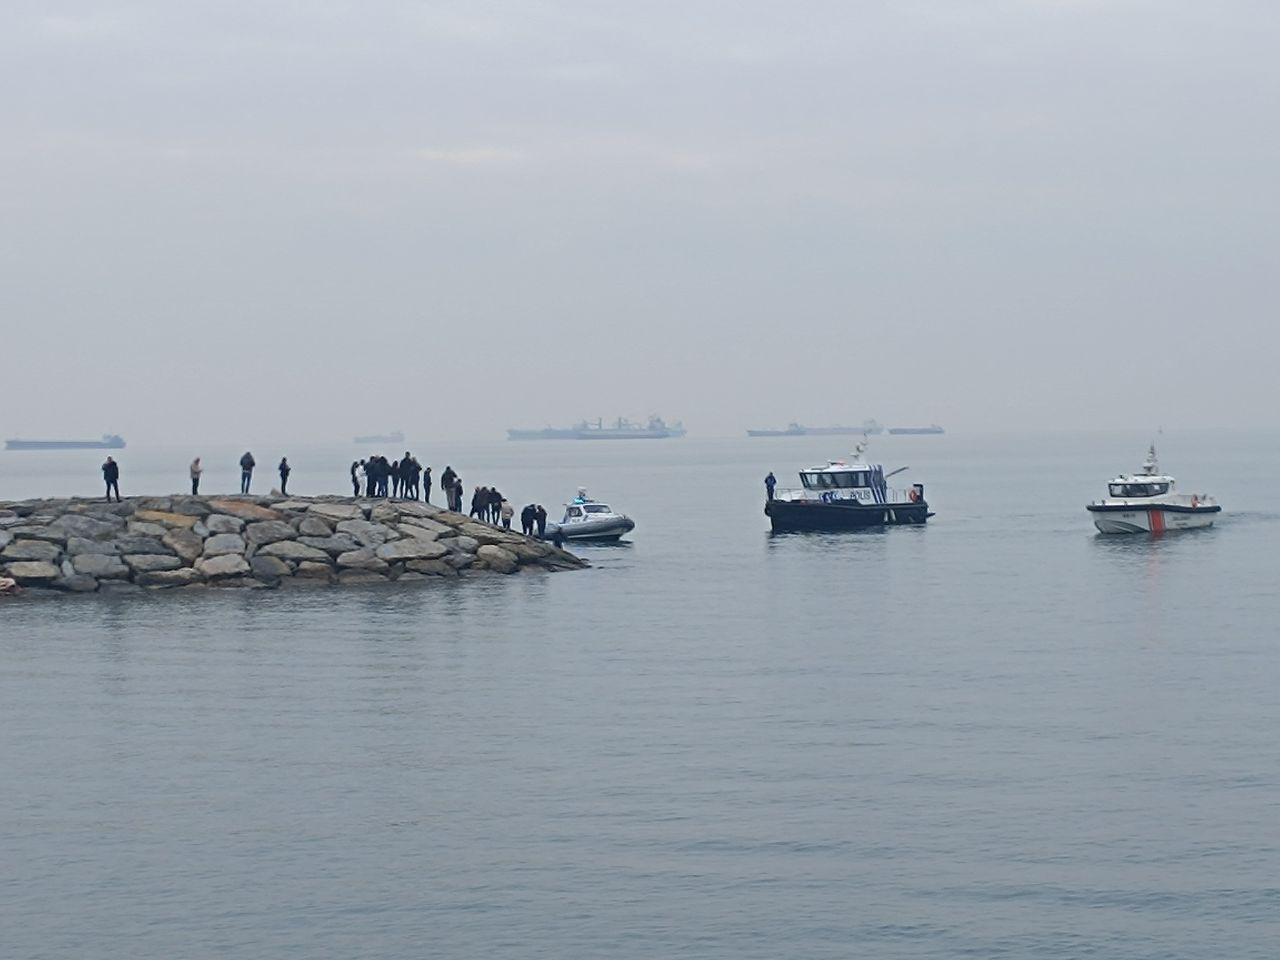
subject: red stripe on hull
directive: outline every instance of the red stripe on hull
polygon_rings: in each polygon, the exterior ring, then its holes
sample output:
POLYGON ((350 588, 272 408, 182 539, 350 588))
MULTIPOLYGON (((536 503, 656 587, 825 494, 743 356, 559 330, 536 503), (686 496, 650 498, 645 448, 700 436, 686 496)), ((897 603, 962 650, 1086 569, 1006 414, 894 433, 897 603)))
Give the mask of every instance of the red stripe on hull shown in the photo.
POLYGON ((1162 510, 1153 508, 1149 510, 1150 529, 1153 534, 1160 534, 1165 532, 1165 518, 1162 510))

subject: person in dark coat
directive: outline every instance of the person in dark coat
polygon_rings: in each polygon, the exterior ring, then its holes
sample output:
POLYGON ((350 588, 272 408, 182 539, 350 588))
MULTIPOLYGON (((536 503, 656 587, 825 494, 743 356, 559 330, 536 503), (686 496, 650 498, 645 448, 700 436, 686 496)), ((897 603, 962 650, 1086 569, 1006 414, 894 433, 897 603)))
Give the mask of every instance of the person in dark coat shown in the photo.
POLYGON ((430 495, 432 483, 431 469, 428 465, 424 470, 422 483, 423 497, 424 502, 430 503, 430 495))
POLYGON ((489 522, 496 526, 500 524, 501 520, 501 506, 504 498, 500 492, 495 488, 490 488, 488 505, 489 509, 489 522))
POLYGON ((455 476, 454 483, 454 511, 460 513, 463 501, 464 493, 464 484, 460 477, 455 476))
POLYGON ((365 493, 366 497, 371 498, 376 495, 377 483, 377 456, 371 456, 365 461, 366 481, 366 488, 365 493))
POLYGON ((117 503, 121 501, 118 482, 119 476, 119 465, 108 455, 101 468, 106 488, 106 496, 107 502, 111 502, 112 491, 114 490, 117 503))
POLYGON ((545 532, 547 520, 547 513, 542 505, 537 505, 535 512, 535 521, 537 529, 537 536, 541 539, 545 538, 545 532))
POLYGON ((531 536, 533 532, 535 519, 535 509, 534 505, 530 504, 523 508, 520 515, 521 519, 521 527, 522 533, 526 536, 531 536))
POLYGON ((453 494, 456 475, 451 466, 447 465, 440 478, 440 482, 441 488, 446 497, 446 506, 451 510, 455 510, 454 498, 453 494))
POLYGON ((558 523, 552 535, 552 543, 557 549, 561 549, 563 547, 564 539, 563 529, 558 523))
POLYGON ((389 469, 391 489, 391 496, 396 497, 400 495, 401 481, 401 465, 399 461, 392 461, 389 469))
POLYGON ((240 460, 240 464, 242 473, 241 478, 241 494, 248 494, 250 490, 251 479, 253 470, 256 464, 251 452, 246 451, 240 460))
POLYGON ((287 494, 287 484, 289 476, 291 472, 291 468, 286 458, 282 457, 278 468, 281 481, 281 485, 280 489, 282 494, 287 494))
POLYGON ((774 492, 776 484, 776 479, 771 471, 769 472, 764 481, 766 489, 768 501, 774 501, 774 492))
POLYGON ((354 461, 351 465, 350 472, 351 479, 353 486, 353 497, 359 497, 360 493, 360 488, 358 476, 357 477, 358 470, 361 465, 360 461, 354 461))
POLYGON ((483 519, 481 515, 482 511, 487 513, 487 488, 476 487, 473 492, 468 516, 483 519))

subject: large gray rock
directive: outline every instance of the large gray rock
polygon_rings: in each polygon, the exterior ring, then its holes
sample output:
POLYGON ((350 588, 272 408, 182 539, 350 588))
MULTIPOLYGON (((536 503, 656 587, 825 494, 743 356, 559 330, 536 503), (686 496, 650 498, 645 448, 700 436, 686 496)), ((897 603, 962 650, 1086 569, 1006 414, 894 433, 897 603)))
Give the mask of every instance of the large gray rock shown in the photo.
POLYGON ((278 520, 284 519, 283 515, 275 511, 246 500, 213 499, 208 502, 215 513, 236 517, 246 521, 255 521, 278 520))
POLYGON ((151 572, 171 570, 185 566, 177 556, 152 554, 142 554, 140 555, 126 555, 122 558, 125 564, 136 573, 141 572, 151 572))
POLYGON ((0 531, 0 550, 2 550, 12 542, 14 538, 12 534, 6 531, 0 531))
POLYGON ((213 579, 241 576, 250 571, 250 566, 243 556, 232 553, 227 553, 200 559, 196 562, 195 569, 206 578, 213 579))
POLYGON ((305 511, 311 506, 310 502, 301 500, 283 500, 272 504, 272 509, 283 512, 290 512, 305 511))
POLYGON ((440 535, 436 532, 420 527, 408 524, 399 524, 395 527, 405 538, 415 538, 424 541, 435 541, 440 535))
POLYGON ((374 548, 367 547, 341 555, 336 559, 339 567, 362 570, 385 572, 389 569, 389 564, 375 555, 374 548))
POLYGON ((249 524, 245 529, 244 536, 247 542, 254 547, 259 547, 279 541, 290 540, 295 536, 295 532, 291 525, 283 521, 263 521, 249 524))
POLYGON ((136 536, 117 537, 112 543, 120 554, 170 554, 173 552, 156 538, 136 536))
POLYGON ((109 579, 127 579, 129 575, 129 570, 123 562, 116 555, 96 554, 81 554, 73 557, 72 562, 76 573, 90 575, 100 580, 109 579))
POLYGON ((388 563, 393 563, 411 560, 430 560, 445 556, 448 552, 447 547, 433 541, 416 538, 407 538, 378 546, 375 550, 376 557, 388 563))
POLYGON ((204 540, 189 529, 174 529, 167 532, 161 542, 188 564, 192 563, 203 554, 204 540))
POLYGON ((127 531, 130 535, 150 537, 160 539, 167 533, 167 528, 161 524, 135 520, 129 520, 127 531))
POLYGON ((134 521, 156 524, 166 528, 181 528, 190 529, 196 521, 196 517, 173 512, 153 510, 144 510, 140 509, 134 515, 134 521))
POLYGON ((401 514, 399 509, 395 506, 386 502, 380 502, 375 504, 370 508, 369 519, 375 522, 385 524, 392 524, 399 521, 401 514))
POLYGON ((281 559, 271 556, 265 556, 258 554, 251 559, 250 565, 253 576, 266 580, 277 580, 281 578, 291 576, 292 572, 290 566, 281 559))
POLYGON ((452 552, 460 552, 468 554, 475 554, 481 543, 472 537, 460 535, 439 540, 439 542, 452 552))
POLYGON ((338 532, 349 534, 364 546, 375 546, 400 537, 399 533, 381 524, 363 520, 346 520, 338 523, 337 528, 338 532))
POLYGON ((478 559, 482 560, 488 568, 504 574, 514 572, 518 564, 518 560, 515 554, 499 546, 486 544, 480 546, 477 552, 478 559))
POLYGON ((451 553, 442 560, 457 570, 462 570, 470 567, 474 564, 476 559, 475 555, 467 553, 451 553))
POLYGON ((323 550, 333 556, 359 549, 361 545, 355 538, 348 534, 337 534, 327 537, 300 537, 298 542, 308 546, 323 550))
POLYGON ((112 555, 118 552, 114 545, 108 542, 102 542, 74 536, 68 536, 66 553, 71 556, 85 553, 91 553, 112 555))
POLYGON ((51 526, 62 532, 65 537, 74 536, 96 540, 107 539, 118 535, 124 531, 125 523, 122 518, 111 516, 109 520, 74 514, 66 514, 53 521, 51 526))
POLYGON ((334 575, 334 568, 328 563, 308 562, 303 560, 298 566, 295 572, 295 577, 318 579, 332 579, 334 575))
POLYGON ((366 516, 364 510, 355 504, 331 503, 319 503, 310 505, 308 512, 313 515, 335 522, 341 521, 362 519, 366 516))
POLYGON ((504 548, 514 553, 523 561, 536 561, 549 555, 553 551, 549 545, 533 542, 504 545, 504 548))
POLYGON ((178 515, 189 516, 194 518, 207 516, 212 511, 206 499, 199 497, 174 497, 170 512, 178 515))
POLYGON ((431 519, 412 516, 405 516, 398 528, 401 532, 407 535, 417 535, 410 532, 410 528, 417 528, 444 537, 453 536, 456 530, 447 524, 443 524, 431 519))
POLYGON ((210 534, 240 533, 244 527, 244 519, 224 514, 213 514, 204 519, 204 524, 210 534))
POLYGON ((145 572, 138 574, 135 579, 137 584, 150 587, 178 587, 187 586, 201 582, 203 578, 198 571, 190 567, 182 567, 172 570, 145 572))
POLYGON ((98 589, 99 583, 93 576, 73 573, 69 575, 65 574, 53 583, 54 588, 69 592, 80 593, 94 592, 98 589))
POLYGON ((57 544, 38 540, 17 539, 6 547, 0 554, 0 561, 56 562, 62 554, 62 550, 57 544))
POLYGON ((403 518, 408 517, 414 517, 425 518, 443 512, 443 508, 431 504, 414 501, 400 501, 397 505, 403 518))
POLYGON ((454 577, 458 576, 458 570, 443 559, 420 560, 409 560, 405 565, 407 570, 420 574, 435 576, 454 577))
POLYGON ((340 583, 346 585, 367 584, 386 583, 388 578, 384 575, 371 570, 359 569, 350 569, 339 572, 338 579, 340 583))
POLYGON ((294 541, 278 541, 262 547, 257 551, 257 556, 269 556, 296 561, 329 562, 329 555, 323 550, 294 541))
POLYGON ((44 585, 53 583, 61 577, 61 572, 58 566, 44 561, 19 561, 5 564, 4 571, 8 576, 22 585, 44 585))
POLYGON ((508 533, 494 527, 477 523, 466 523, 460 529, 461 534, 472 537, 481 544, 492 544, 499 545, 520 540, 519 536, 508 533))
POLYGON ((203 556, 210 557, 232 554, 238 554, 242 555, 245 551, 245 543, 243 538, 237 534, 231 533, 221 533, 210 536, 204 543, 203 556))
POLYGON ((24 540, 37 540, 62 546, 68 537, 65 531, 43 524, 26 524, 26 525, 10 527, 9 531, 15 539, 24 540))
POLYGON ((308 515, 301 520, 298 529, 300 535, 310 537, 329 537, 333 532, 333 528, 330 523, 318 516, 308 515))

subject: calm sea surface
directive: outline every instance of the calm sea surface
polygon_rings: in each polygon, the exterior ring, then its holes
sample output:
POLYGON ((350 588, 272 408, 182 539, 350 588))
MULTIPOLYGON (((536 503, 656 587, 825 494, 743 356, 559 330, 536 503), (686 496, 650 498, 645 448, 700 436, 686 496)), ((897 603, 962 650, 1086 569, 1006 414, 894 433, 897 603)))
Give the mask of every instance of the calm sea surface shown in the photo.
MULTIPOLYGON (((1148 436, 878 438, 869 451, 889 468, 908 463, 938 515, 926 528, 851 535, 771 537, 762 511, 762 477, 770 468, 789 486, 798 467, 847 453, 845 438, 451 446, 447 458, 470 486, 494 482, 517 506, 539 499, 555 513, 579 483, 638 520, 631 546, 586 548, 592 571, 385 588, 68 599, 0 604, 0 957, 481 957, 1274 958, 1280 950, 1280 650, 1276 597, 1280 437, 1162 436, 1162 464, 1188 492, 1214 492, 1228 511, 1215 529, 1154 539, 1096 537, 1083 507, 1115 472, 1138 468, 1148 436)), ((97 490, 99 454, 0 453, 0 498, 97 490)), ((180 491, 191 450, 128 449, 120 456, 125 494, 180 491)), ((297 493, 342 492, 353 448, 289 451, 297 493)), ((205 450, 207 488, 235 489, 237 450, 205 450)), ((258 449, 262 490, 280 452, 258 449)), ((410 443, 440 472, 446 456, 410 443)))

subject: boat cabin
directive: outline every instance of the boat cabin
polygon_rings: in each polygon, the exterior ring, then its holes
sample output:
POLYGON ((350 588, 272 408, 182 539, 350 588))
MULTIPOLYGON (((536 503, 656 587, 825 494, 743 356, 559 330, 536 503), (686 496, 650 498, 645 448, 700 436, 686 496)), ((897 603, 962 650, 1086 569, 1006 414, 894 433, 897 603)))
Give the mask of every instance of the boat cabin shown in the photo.
POLYGON ((880 470, 882 476, 882 468, 865 464, 848 465, 840 461, 831 461, 827 466, 815 467, 800 472, 800 479, 804 489, 817 491, 835 489, 871 488, 872 482, 873 470, 880 470))
POLYGON ((611 506, 596 501, 580 502, 574 502, 566 506, 565 521, 582 520, 596 514, 612 514, 611 506))
POLYGON ((1175 485, 1172 477, 1143 475, 1136 477, 1119 476, 1108 484, 1109 496, 1116 499, 1133 499, 1161 496, 1170 492, 1175 485))

